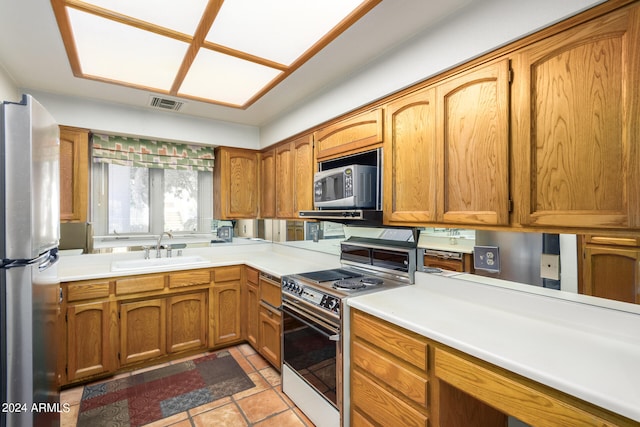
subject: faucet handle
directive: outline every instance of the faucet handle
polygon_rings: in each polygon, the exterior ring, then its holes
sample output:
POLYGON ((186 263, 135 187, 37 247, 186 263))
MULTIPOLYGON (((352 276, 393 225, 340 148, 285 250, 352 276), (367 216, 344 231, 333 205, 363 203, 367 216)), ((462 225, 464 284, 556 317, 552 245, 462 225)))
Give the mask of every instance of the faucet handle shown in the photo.
POLYGON ((150 247, 148 246, 142 246, 142 248, 144 251, 144 259, 149 259, 150 257, 150 247))
POLYGON ((171 244, 167 244, 166 247, 167 253, 167 257, 170 258, 172 257, 172 248, 171 244))

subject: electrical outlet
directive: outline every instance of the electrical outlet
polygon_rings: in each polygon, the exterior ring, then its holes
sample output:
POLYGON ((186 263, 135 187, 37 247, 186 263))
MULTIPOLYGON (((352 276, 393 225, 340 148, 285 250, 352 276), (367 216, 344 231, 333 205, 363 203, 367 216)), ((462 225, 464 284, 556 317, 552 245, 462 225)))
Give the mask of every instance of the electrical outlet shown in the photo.
POLYGON ((560 264, 560 255, 545 254, 541 254, 540 265, 540 277, 548 279, 559 280, 560 264))
POLYGON ((483 270, 496 273, 496 272, 500 272, 500 264, 499 247, 493 246, 474 246, 474 268, 477 270, 483 270))

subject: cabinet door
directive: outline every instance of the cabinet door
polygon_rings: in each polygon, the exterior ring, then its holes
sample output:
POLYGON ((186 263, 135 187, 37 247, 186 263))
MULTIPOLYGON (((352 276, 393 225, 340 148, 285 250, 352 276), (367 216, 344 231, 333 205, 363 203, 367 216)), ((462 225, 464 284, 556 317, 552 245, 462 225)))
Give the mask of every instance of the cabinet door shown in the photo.
POLYGON ((436 87, 438 145, 441 152, 437 157, 442 163, 439 175, 442 180, 438 187, 438 222, 471 225, 501 225, 509 223, 509 60, 502 61, 478 68, 446 80, 436 87))
POLYGON ((258 218, 259 191, 259 163, 258 152, 252 150, 232 149, 225 147, 219 147, 216 151, 216 155, 214 171, 214 217, 220 219, 258 218))
POLYGON ((333 123, 319 130, 314 133, 314 139, 316 146, 318 160, 324 160, 374 149, 382 145, 383 137, 383 130, 382 109, 378 108, 373 110, 361 113, 350 118, 333 123))
POLYGON ((122 303, 120 307, 120 359, 122 365, 138 362, 165 355, 166 351, 166 299, 152 299, 143 301, 122 303))
POLYGON ((261 166, 261 184, 260 207, 260 217, 265 218, 274 218, 276 215, 276 210, 275 206, 276 200, 276 175, 275 152, 275 148, 262 153, 260 162, 261 166))
POLYGON ((107 373, 115 370, 115 354, 111 342, 111 319, 110 302, 104 301, 91 303, 68 305, 67 312, 67 380, 70 382, 94 375, 107 373))
POLYGON ((640 26, 639 7, 635 6, 614 12, 532 45, 514 57, 514 122, 517 126, 513 144, 518 150, 519 161, 516 168, 518 197, 523 197, 520 223, 529 225, 598 228, 640 227, 640 151, 638 147, 640 140, 640 82, 637 77, 640 73, 640 26))
POLYGON ((279 218, 289 218, 293 217, 294 180, 293 179, 293 153, 291 144, 285 144, 276 148, 276 216, 279 218))
POLYGON ((428 88, 406 96, 389 104, 385 109, 384 174, 384 223, 392 225, 403 224, 421 224, 436 221, 436 209, 437 161, 435 115, 435 89, 428 88))
POLYGON ((246 331, 246 338, 250 345, 256 349, 258 349, 259 321, 259 308, 258 285, 251 283, 247 283, 246 309, 245 310, 247 320, 246 331))
POLYGON ((60 221, 65 222, 83 222, 87 221, 89 187, 88 186, 89 130, 61 126, 60 131, 60 221))
POLYGON ((281 363, 281 315, 277 310, 261 302, 259 314, 259 351, 263 357, 279 370, 281 363))
POLYGON ((312 135, 310 134, 297 139, 292 142, 293 156, 293 174, 294 184, 293 217, 297 218, 299 210, 309 210, 313 209, 313 176, 315 172, 314 153, 314 148, 312 135))
POLYGON ((587 245, 584 249, 584 272, 581 292, 585 294, 632 303, 640 304, 640 248, 630 248, 587 245))
POLYGON ((217 346, 222 344, 236 342, 241 340, 241 326, 240 309, 241 305, 240 286, 240 281, 230 281, 228 282, 216 282, 212 288, 213 300, 213 305, 211 309, 213 320, 213 346, 217 346))
POLYGON ((187 350, 206 347, 207 343, 206 339, 207 319, 206 311, 207 303, 207 291, 170 297, 168 300, 168 318, 167 322, 168 338, 168 352, 172 353, 187 350))

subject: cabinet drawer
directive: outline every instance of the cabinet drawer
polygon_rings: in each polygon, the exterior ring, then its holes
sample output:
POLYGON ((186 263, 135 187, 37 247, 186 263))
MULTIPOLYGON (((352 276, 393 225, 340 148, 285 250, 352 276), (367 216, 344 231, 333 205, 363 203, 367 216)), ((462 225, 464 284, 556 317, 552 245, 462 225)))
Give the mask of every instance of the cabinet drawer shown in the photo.
POLYGON ((444 259, 425 255, 423 261, 425 267, 433 267, 451 271, 462 272, 464 271, 463 260, 458 260, 444 259))
POLYGON ((428 418, 425 412, 419 411, 393 395, 358 371, 352 371, 351 385, 352 405, 357 411, 358 407, 372 419, 382 425, 426 427, 428 422, 428 418))
POLYGON ((227 267, 216 268, 214 271, 214 282, 220 282, 236 280, 241 280, 241 266, 231 266, 227 267))
POLYGON ((351 356, 353 364, 388 386, 396 390, 409 399, 413 400, 417 404, 426 408, 427 404, 427 382, 426 373, 421 375, 413 371, 408 367, 403 366, 403 362, 391 356, 387 356, 377 352, 362 342, 356 341, 353 343, 351 356))
POLYGON ((178 273, 174 273, 169 275, 169 288, 176 288, 189 286, 204 285, 211 283, 211 275, 210 270, 193 270, 178 273))
POLYGON ((116 280, 116 295, 130 294, 143 292, 160 291, 164 289, 165 285, 165 275, 147 275, 145 276, 139 276, 123 279, 116 280))
POLYGON ((354 310, 352 316, 352 332, 353 336, 358 337, 374 345, 407 362, 421 370, 426 372, 427 366, 427 341, 425 338, 384 321, 372 317, 360 312, 354 310))
POLYGON ((102 298, 107 298, 109 295, 109 288, 110 282, 105 280, 106 281, 88 281, 76 282, 67 284, 67 301, 69 302, 83 300, 102 298))
POLYGON ((247 267, 246 269, 246 273, 247 281, 258 285, 259 271, 252 268, 247 267))
POLYGON ((280 283, 264 277, 260 277, 259 286, 259 299, 275 307, 280 307, 281 303, 281 288, 280 283))

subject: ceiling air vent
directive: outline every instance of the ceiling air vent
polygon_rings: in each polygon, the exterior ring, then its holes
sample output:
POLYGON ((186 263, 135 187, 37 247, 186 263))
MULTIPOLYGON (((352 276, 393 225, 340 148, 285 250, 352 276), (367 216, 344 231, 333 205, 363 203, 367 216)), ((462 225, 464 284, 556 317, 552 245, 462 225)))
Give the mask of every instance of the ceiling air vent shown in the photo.
POLYGON ((171 99, 158 97, 159 96, 150 96, 149 106, 159 109, 175 111, 179 111, 183 107, 185 103, 183 102, 171 99))

